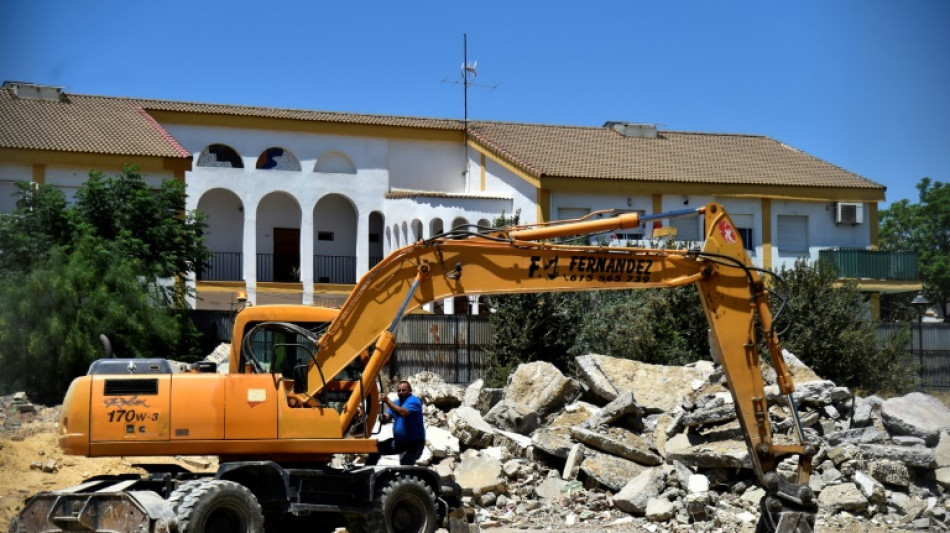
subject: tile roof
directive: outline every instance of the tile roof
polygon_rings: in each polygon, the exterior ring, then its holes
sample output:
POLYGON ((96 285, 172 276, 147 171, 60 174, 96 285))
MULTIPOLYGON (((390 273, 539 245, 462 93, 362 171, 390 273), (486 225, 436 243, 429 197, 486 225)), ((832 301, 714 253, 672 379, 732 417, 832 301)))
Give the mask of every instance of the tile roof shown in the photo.
MULTIPOLYGON (((470 123, 470 138, 498 157, 531 176, 662 182, 850 188, 885 190, 884 186, 764 136, 660 131, 656 137, 628 137, 608 127, 585 127, 477 121, 470 123)), ((0 148, 185 158, 190 156, 150 113, 155 112, 240 116, 326 123, 460 131, 464 128, 460 120, 330 112, 65 94, 57 101, 17 98, 6 84, 0 91, 0 148)))
POLYGON ((586 127, 488 122, 475 122, 470 129, 470 137, 525 173, 535 177, 575 177, 619 180, 694 183, 883 189, 884 186, 765 136, 658 131, 656 138, 628 137, 607 127, 586 127))
POLYGON ((176 158, 186 158, 190 156, 163 128, 142 110, 139 101, 72 95, 64 95, 57 101, 16 98, 8 87, 0 90, 0 148, 29 149, 116 155, 131 155, 176 158))
POLYGON ((259 107, 209 104, 69 94, 65 94, 57 101, 16 98, 11 88, 0 88, 0 148, 32 149, 119 155, 134 155, 182 158, 191 156, 178 143, 149 113, 155 111, 178 112, 192 114, 211 114, 361 125, 370 125, 462 131, 463 125, 459 120, 295 110, 259 107))
POLYGON ((427 198, 445 198, 486 200, 510 200, 511 196, 493 195, 470 193, 454 193, 408 190, 393 190, 385 194, 385 198, 390 199, 404 199, 427 198))

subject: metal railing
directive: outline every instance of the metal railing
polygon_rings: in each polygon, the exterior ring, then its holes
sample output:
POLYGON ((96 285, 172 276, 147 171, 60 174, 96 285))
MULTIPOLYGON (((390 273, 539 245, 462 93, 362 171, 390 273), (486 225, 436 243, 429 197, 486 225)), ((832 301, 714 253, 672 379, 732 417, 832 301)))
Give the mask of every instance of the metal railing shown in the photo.
POLYGON ((314 273, 314 283, 354 284, 356 280, 355 264, 356 258, 352 256, 340 256, 314 255, 313 261, 314 273))
POLYGON ((918 253, 914 251, 888 251, 872 250, 861 248, 836 248, 819 251, 819 260, 828 262, 833 265, 839 277, 857 279, 874 279, 915 280, 919 279, 919 268, 918 253))
POLYGON ((256 280, 259 282, 274 282, 273 254, 267 253, 257 253, 257 273, 256 280))
POLYGON ((243 279, 242 252, 211 252, 211 257, 208 264, 198 273, 197 278, 200 281, 239 281, 243 279))

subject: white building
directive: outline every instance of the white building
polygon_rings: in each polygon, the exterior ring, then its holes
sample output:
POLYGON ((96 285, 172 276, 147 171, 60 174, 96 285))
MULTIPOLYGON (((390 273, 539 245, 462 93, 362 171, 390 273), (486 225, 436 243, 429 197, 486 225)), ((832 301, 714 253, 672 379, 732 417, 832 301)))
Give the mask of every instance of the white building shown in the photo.
MULTIPOLYGON (((519 214, 521 224, 576 217, 604 209, 650 213, 673 211, 717 201, 725 204, 757 265, 776 269, 801 257, 817 259, 821 249, 870 248, 876 244, 878 203, 884 200, 885 187, 764 136, 661 131, 650 125, 609 122, 598 128, 474 121, 466 128, 461 120, 370 115, 76 95, 55 87, 7 82, 0 91, 0 213, 12 211, 12 183, 23 180, 54 185, 72 193, 86 180, 89 171, 118 172, 127 164, 135 164, 156 183, 163 179, 181 179, 187 186, 188 208, 208 213, 207 244, 214 253, 213 265, 196 276, 197 308, 227 308, 243 290, 251 303, 321 302, 340 298, 355 281, 389 251, 465 224, 486 226, 502 215, 519 214)), ((698 219, 683 222, 666 220, 614 237, 619 240, 649 238, 653 230, 676 226, 676 240, 699 240, 702 230, 698 219)), ((878 279, 873 290, 913 290, 908 281, 878 279)), ((451 301, 441 310, 452 313, 451 301)))

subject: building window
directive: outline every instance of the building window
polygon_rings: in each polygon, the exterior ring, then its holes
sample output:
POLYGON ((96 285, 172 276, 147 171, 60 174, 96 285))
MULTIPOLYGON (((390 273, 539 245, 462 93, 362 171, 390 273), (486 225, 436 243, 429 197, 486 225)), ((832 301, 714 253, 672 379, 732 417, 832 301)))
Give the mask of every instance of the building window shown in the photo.
POLYGON ((196 166, 201 167, 236 168, 243 168, 243 162, 235 150, 228 146, 221 144, 212 144, 204 149, 199 156, 196 166))
POLYGON ((753 231, 754 219, 752 214, 731 214, 730 217, 735 227, 743 242, 744 248, 748 251, 754 251, 755 249, 753 238, 753 231))
POLYGON ((778 238, 777 247, 780 254, 789 255, 809 255, 808 232, 808 220, 807 216, 788 215, 778 215, 777 220, 778 238))
POLYGON ((300 171, 301 167, 299 162, 295 156, 290 152, 278 147, 272 147, 261 153, 256 164, 256 169, 267 169, 291 171, 300 171))
POLYGON ((335 239, 334 232, 322 231, 317 232, 317 237, 319 241, 334 241, 335 239))
POLYGON ((380 241, 380 235, 377 233, 370 233, 368 237, 369 242, 372 243, 379 243, 380 241))
POLYGON ((700 217, 691 217, 675 218, 670 220, 670 226, 677 228, 675 241, 700 241, 701 237, 700 226, 702 222, 700 217))

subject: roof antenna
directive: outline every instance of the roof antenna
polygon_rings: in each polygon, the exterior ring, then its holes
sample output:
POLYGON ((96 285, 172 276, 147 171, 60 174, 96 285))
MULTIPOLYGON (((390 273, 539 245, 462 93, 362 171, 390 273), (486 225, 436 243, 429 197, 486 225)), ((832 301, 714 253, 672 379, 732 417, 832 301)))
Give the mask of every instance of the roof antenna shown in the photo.
POLYGON ((464 138, 465 154, 465 158, 463 174, 467 176, 468 172, 469 150, 468 142, 469 138, 468 99, 468 91, 469 87, 480 87, 494 90, 499 85, 489 86, 476 84, 469 80, 477 77, 477 61, 469 63, 467 52, 467 34, 463 34, 463 62, 461 66, 461 81, 454 81, 442 80, 445 82, 463 86, 463 112, 464 120, 463 124, 464 128, 463 132, 464 138))

